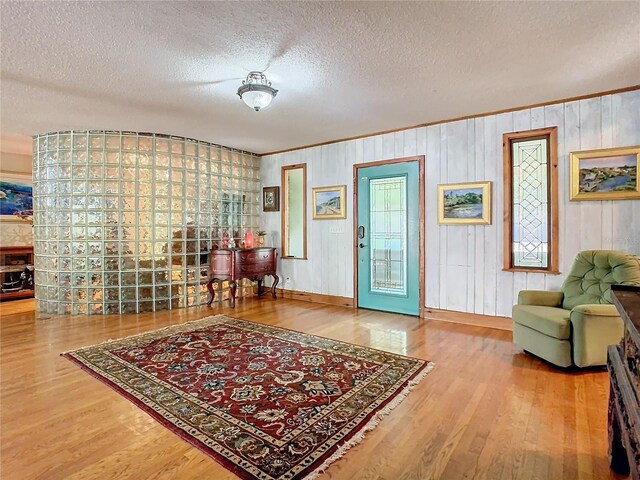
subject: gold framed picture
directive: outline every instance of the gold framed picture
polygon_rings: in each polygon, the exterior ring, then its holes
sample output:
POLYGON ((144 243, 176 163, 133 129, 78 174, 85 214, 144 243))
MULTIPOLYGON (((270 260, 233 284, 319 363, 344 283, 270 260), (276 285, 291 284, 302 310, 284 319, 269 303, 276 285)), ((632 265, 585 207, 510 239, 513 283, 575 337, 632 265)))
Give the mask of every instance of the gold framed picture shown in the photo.
POLYGON ((478 182, 438 185, 438 224, 458 225, 481 224, 491 224, 491 182, 478 182))
POLYGON ((339 186, 319 187, 312 189, 313 207, 313 219, 346 219, 346 185, 339 186))
POLYGON ((574 201, 589 200, 609 200, 640 199, 640 184, 638 176, 638 168, 640 161, 640 146, 592 150, 570 153, 571 182, 570 195, 570 200, 574 201))

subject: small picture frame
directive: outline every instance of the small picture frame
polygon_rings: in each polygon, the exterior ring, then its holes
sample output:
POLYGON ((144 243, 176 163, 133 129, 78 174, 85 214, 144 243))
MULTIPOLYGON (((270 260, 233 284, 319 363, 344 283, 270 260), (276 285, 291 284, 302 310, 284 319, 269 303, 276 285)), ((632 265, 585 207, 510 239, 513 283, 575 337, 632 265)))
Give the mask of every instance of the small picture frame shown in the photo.
POLYGON ((312 189, 313 205, 313 220, 332 219, 346 219, 346 185, 337 185, 339 186, 317 187, 312 189))
POLYGON ((485 182, 465 183, 438 185, 438 223, 448 225, 482 225, 491 224, 491 182, 485 182))
POLYGON ((33 184, 31 175, 9 172, 0 172, 0 222, 23 223, 25 218, 33 216, 33 184))
POLYGON ((638 176, 638 171, 640 160, 640 146, 592 150, 570 153, 571 178, 570 201, 593 200, 591 201, 612 200, 640 199, 640 180, 638 176))
POLYGON ((280 211, 280 186, 273 186, 271 187, 263 187, 263 212, 276 212, 280 211))

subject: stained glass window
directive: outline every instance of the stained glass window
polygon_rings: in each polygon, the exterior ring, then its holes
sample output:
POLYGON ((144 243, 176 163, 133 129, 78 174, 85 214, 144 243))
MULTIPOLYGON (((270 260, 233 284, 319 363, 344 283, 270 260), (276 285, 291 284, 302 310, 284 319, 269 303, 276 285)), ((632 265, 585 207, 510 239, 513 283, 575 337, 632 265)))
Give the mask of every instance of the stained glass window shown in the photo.
POLYGON ((511 269, 533 271, 557 271, 557 233, 552 228, 554 224, 553 219, 557 214, 557 190, 556 127, 529 132, 505 134, 504 142, 508 147, 505 160, 505 228, 509 232, 508 240, 505 244, 505 269, 511 269))
POLYGON ((513 265, 517 267, 541 268, 546 269, 549 265, 548 259, 549 235, 549 222, 548 153, 548 142, 546 138, 512 142, 513 176, 512 243, 513 265))

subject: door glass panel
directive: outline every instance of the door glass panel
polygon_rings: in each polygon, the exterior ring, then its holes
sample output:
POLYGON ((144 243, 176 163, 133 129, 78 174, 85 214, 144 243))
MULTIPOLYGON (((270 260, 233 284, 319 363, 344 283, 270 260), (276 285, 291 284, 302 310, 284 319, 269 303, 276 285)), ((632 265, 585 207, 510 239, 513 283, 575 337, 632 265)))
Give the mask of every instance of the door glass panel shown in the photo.
POLYGON ((407 216, 406 175, 397 177, 374 179, 370 180, 370 250, 371 293, 377 293, 407 295, 407 260, 406 256, 407 238, 407 216))

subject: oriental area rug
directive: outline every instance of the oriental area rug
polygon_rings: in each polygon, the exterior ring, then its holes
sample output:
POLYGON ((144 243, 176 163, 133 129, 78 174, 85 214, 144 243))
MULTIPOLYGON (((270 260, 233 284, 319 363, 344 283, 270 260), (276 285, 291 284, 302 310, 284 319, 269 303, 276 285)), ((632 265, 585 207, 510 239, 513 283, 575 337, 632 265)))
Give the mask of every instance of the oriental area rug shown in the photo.
POLYGON ((243 479, 313 479, 362 439, 366 431, 373 429, 384 415, 389 413, 434 366, 430 362, 268 325, 218 315, 196 321, 68 352, 63 355, 124 396, 165 426, 243 479))

